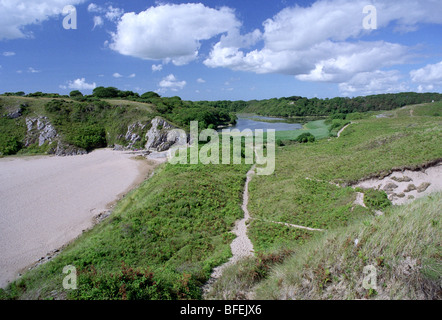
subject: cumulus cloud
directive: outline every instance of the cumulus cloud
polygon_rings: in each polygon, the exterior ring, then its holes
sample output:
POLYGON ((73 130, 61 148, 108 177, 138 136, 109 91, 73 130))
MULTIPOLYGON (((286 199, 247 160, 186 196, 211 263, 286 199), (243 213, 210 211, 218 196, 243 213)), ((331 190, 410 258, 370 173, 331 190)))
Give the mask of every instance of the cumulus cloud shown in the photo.
POLYGON ((442 84, 442 60, 441 62, 434 64, 429 64, 426 66, 422 68, 415 70, 410 71, 410 76, 412 81, 417 83, 428 84, 442 84))
POLYGON ((167 4, 149 8, 137 14, 133 12, 124 14, 118 24, 117 30, 112 36, 112 42, 109 47, 122 54, 149 60, 163 60, 180 66, 196 59, 202 41, 210 39, 215 36, 229 31, 239 27, 240 23, 236 18, 233 10, 225 7, 214 9, 207 7, 200 3, 189 3, 187 4, 167 4))
POLYGON ((7 57, 12 56, 13 56, 17 53, 9 51, 5 51, 4 53, 3 51, 3 56, 7 57))
POLYGON ((352 77, 348 82, 339 83, 339 89, 342 94, 346 96, 350 96, 356 93, 366 95, 385 93, 394 93, 408 91, 409 89, 408 85, 403 81, 403 77, 399 71, 395 70, 385 71, 378 70, 371 72, 365 72, 359 73, 352 77))
POLYGON ((120 8, 116 8, 111 5, 107 6, 101 6, 94 3, 90 3, 88 6, 88 12, 94 13, 100 15, 95 15, 93 19, 94 23, 94 25, 93 29, 95 29, 95 27, 104 25, 104 19, 107 19, 108 21, 115 22, 124 14, 124 10, 120 8))
POLYGON ((205 79, 199 78, 197 80, 198 83, 204 83, 207 81, 203 80, 205 79))
POLYGON ((114 79, 115 78, 120 78, 124 76, 122 75, 117 72, 113 74, 114 79))
POLYGON ((85 78, 79 78, 72 81, 68 81, 67 86, 65 85, 60 85, 60 88, 65 89, 67 88, 77 90, 92 90, 96 88, 96 84, 95 82, 91 84, 86 82, 85 78))
POLYGON ((0 40, 7 39, 11 39, 31 37, 32 33, 26 29, 26 26, 34 24, 40 23, 52 17, 55 17, 61 14, 63 9, 66 5, 76 5, 84 2, 86 0, 23 0, 19 1, 5 0, 0 2, 0 40))
MULTIPOLYGON (((372 31, 364 29, 363 22, 367 14, 363 14, 363 9, 368 3, 364 0, 331 0, 327 1, 318 1, 307 7, 296 6, 283 9, 273 17, 263 22, 263 33, 255 32, 252 43, 260 43, 260 49, 246 50, 245 46, 221 40, 214 45, 204 64, 211 68, 221 67, 258 73, 276 73, 293 75, 300 81, 324 81, 340 83, 348 82, 359 73, 371 73, 395 65, 406 63, 410 57, 410 48, 403 45, 381 41, 364 41, 360 39, 372 31)), ((392 25, 402 32, 416 29, 420 22, 442 23, 442 16, 436 13, 441 7, 433 0, 392 0, 387 2, 373 0, 372 4, 376 7, 378 15, 377 29, 392 25)))
POLYGON ((169 74, 169 75, 163 78, 159 83, 160 91, 162 91, 163 92, 168 90, 169 89, 173 91, 177 91, 179 89, 183 89, 186 84, 186 81, 178 81, 174 75, 173 74, 169 74))
POLYGON ((160 71, 161 71, 163 67, 162 64, 158 64, 158 65, 153 64, 152 66, 152 70, 153 72, 160 71))
POLYGON ((105 13, 105 17, 109 20, 111 21, 115 21, 119 19, 124 13, 124 10, 119 8, 114 8, 112 5, 108 6, 105 13))

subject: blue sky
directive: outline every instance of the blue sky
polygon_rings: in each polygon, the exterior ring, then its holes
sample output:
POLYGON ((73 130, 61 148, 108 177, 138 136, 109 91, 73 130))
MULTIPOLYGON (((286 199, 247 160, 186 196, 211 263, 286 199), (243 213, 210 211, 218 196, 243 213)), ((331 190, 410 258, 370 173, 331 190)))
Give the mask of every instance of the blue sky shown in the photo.
POLYGON ((442 1, 438 0, 335 0, 321 1, 269 0, 153 1, 130 0, 124 1, 48 0, 5 0, 0 3, 0 92, 19 91, 32 92, 39 91, 66 94, 77 89, 89 95, 95 86, 114 86, 120 89, 138 92, 155 91, 164 96, 178 96, 190 100, 246 100, 298 95, 308 97, 354 96, 404 91, 427 92, 442 92, 442 1), (63 24, 64 20, 72 24, 76 15, 76 29, 66 29, 63 24), (77 11, 66 10, 69 4, 77 11))

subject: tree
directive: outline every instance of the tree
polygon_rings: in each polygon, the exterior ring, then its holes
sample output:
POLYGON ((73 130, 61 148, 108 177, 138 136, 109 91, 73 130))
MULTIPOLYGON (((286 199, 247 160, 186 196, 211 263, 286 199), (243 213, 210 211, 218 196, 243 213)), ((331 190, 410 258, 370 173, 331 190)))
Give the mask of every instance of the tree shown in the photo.
POLYGON ((74 90, 70 92, 69 96, 72 97, 83 97, 83 94, 78 90, 74 90))
POLYGON ((146 99, 156 98, 160 98, 161 97, 158 93, 151 91, 150 91, 143 93, 141 96, 141 98, 146 99))
POLYGON ((101 87, 96 87, 93 91, 93 96, 100 98, 114 98, 118 97, 120 91, 117 88, 113 87, 105 87, 99 86, 101 87))

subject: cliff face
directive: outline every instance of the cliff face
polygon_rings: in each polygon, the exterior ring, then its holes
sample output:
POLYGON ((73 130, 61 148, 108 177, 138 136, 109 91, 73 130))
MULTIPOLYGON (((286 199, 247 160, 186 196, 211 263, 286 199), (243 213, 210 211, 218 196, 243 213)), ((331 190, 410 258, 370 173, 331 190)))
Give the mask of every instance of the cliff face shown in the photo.
MULTIPOLYGON (((29 114, 29 112, 24 113, 25 108, 19 107, 3 115, 11 121, 15 121, 22 124, 24 136, 21 141, 22 147, 25 148, 36 149, 40 152, 62 156, 87 154, 86 150, 66 142, 63 135, 47 116, 43 115, 29 114)), ((189 141, 189 135, 170 123, 165 119, 161 117, 156 117, 150 121, 136 121, 128 125, 126 132, 117 132, 117 139, 123 143, 120 145, 113 145, 115 150, 126 150, 143 148, 147 151, 154 152, 162 152, 167 150, 173 146, 186 146, 189 141)))
POLYGON ((35 117, 27 117, 25 120, 27 130, 24 143, 25 148, 30 146, 30 145, 38 143, 39 148, 46 143, 51 146, 48 152, 50 154, 54 154, 58 156, 75 155, 87 154, 86 150, 70 145, 62 141, 61 137, 56 130, 47 117, 43 116, 39 116, 35 117))
POLYGON ((174 129, 179 129, 166 121, 166 120, 160 117, 155 117, 151 122, 152 125, 151 129, 147 132, 146 137, 147 142, 144 148, 149 151, 155 151, 160 152, 168 150, 172 146, 183 146, 187 144, 189 140, 189 136, 186 134, 180 134, 180 131, 174 129))

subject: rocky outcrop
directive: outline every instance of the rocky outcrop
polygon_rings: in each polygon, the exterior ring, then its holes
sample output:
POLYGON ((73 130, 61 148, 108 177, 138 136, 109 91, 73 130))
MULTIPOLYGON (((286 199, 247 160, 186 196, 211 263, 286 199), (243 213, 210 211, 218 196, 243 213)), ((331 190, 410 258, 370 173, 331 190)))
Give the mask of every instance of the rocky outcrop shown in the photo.
POLYGON ((174 126, 161 117, 155 117, 151 122, 152 126, 146 135, 147 142, 144 148, 150 151, 155 151, 160 152, 168 150, 171 146, 182 146, 186 145, 189 141, 189 134, 182 134, 182 130, 174 130, 180 128, 174 126))
POLYGON ((141 140, 141 135, 140 137, 141 132, 145 129, 148 124, 144 124, 140 122, 136 122, 128 126, 128 129, 124 137, 124 139, 129 142, 128 143, 127 147, 131 149, 133 148, 135 143, 141 140))
POLYGON ((47 141, 50 145, 56 138, 60 138, 59 137, 55 129, 49 121, 47 117, 41 116, 34 118, 26 118, 27 134, 25 140, 25 148, 33 144, 38 142, 38 146, 42 146, 47 141))
POLYGON ((39 147, 43 146, 46 143, 51 146, 47 153, 54 154, 58 156, 79 155, 88 153, 83 149, 70 145, 62 141, 60 136, 54 127, 50 122, 48 118, 44 116, 38 116, 36 117, 29 117, 25 119, 27 131, 24 143, 25 148, 37 143, 39 147))

